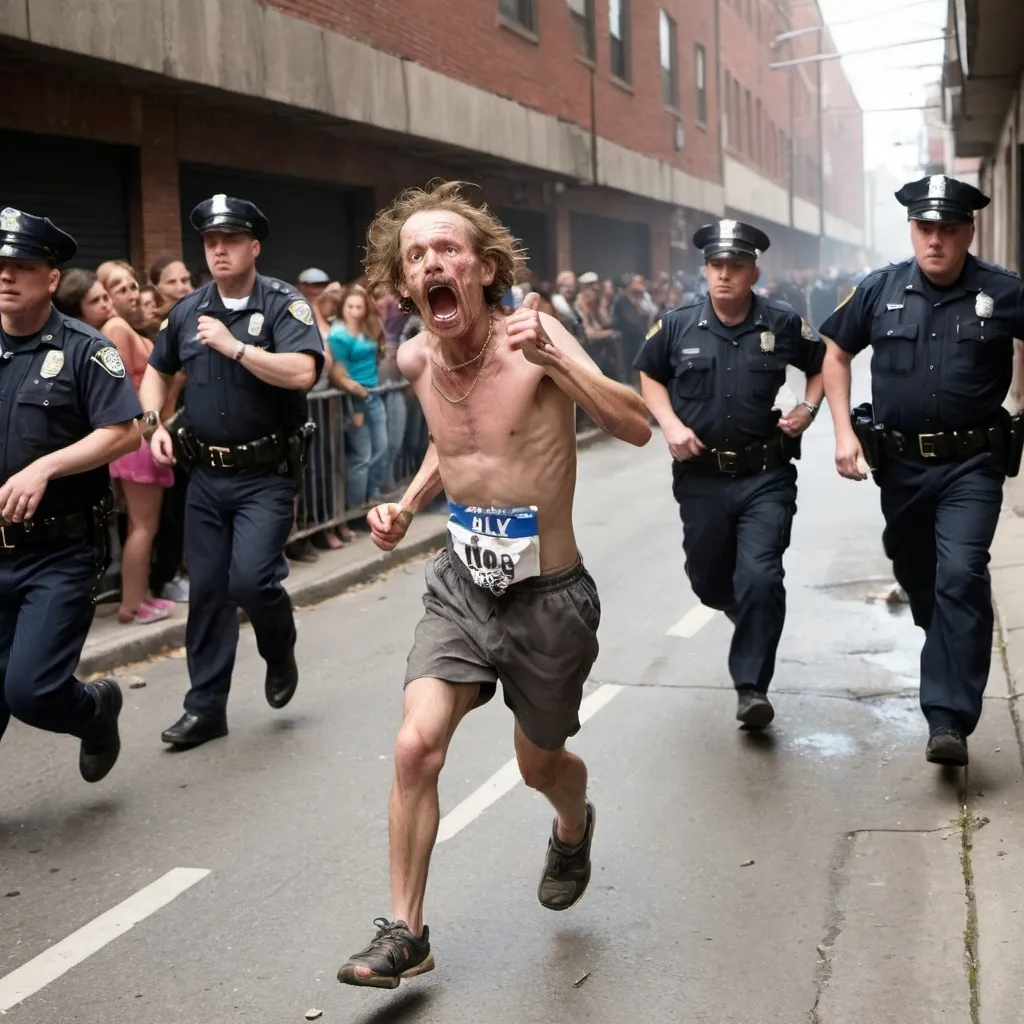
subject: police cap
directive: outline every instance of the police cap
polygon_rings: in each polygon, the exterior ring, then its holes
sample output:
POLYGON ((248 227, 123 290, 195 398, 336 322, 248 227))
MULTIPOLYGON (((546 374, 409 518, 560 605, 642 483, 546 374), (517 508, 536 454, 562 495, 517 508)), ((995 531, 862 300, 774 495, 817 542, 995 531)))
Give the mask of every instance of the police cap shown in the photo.
POLYGON ((919 220, 941 222, 970 222, 973 218, 973 212, 987 206, 991 199, 969 183, 944 175, 931 175, 906 184, 895 194, 896 199, 908 209, 908 220, 919 220))
POLYGON ((705 261, 721 256, 741 257, 756 260, 759 254, 767 250, 770 245, 770 240, 764 232, 750 225, 734 220, 727 219, 703 226, 693 235, 693 245, 702 250, 705 261))
POLYGON ((190 223, 200 233, 212 230, 227 232, 246 233, 261 241, 269 235, 269 222, 257 206, 249 201, 218 194, 198 204, 190 213, 190 223))
POLYGON ((0 213, 0 258, 43 260, 58 265, 65 263, 74 257, 78 248, 77 243, 73 237, 57 227, 47 218, 32 215, 7 206, 0 213))

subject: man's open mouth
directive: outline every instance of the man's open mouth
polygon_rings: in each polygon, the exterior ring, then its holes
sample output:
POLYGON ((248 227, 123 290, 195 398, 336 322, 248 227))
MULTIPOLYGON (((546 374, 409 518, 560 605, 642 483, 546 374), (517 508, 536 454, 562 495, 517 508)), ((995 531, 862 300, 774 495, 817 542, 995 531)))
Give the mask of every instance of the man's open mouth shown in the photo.
POLYGON ((458 314, 458 303, 456 294, 450 286, 445 284, 437 284, 428 289, 427 298, 434 321, 441 324, 454 320, 458 314))

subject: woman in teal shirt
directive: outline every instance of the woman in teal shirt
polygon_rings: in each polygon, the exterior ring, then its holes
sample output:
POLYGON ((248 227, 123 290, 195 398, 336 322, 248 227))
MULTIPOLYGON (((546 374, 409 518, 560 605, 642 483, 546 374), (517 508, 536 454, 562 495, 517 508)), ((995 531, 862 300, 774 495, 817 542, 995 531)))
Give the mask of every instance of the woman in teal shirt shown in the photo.
POLYGON ((383 332, 372 324, 371 309, 366 292, 358 286, 351 286, 344 295, 340 322, 335 322, 329 331, 327 340, 333 357, 343 364, 354 381, 372 392, 364 399, 353 399, 354 413, 346 429, 349 451, 346 479, 346 504, 348 508, 362 507, 379 501, 386 472, 387 436, 386 413, 380 395, 374 391, 379 385, 378 365, 382 356, 383 332))

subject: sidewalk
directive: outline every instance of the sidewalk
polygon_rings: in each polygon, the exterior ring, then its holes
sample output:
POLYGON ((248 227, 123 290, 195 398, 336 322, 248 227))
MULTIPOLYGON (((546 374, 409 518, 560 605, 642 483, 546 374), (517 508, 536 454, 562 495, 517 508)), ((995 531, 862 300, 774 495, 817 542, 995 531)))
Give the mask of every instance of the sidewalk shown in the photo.
MULTIPOLYGON (((447 517, 442 511, 423 514, 415 519, 406 538, 396 551, 387 554, 375 547, 366 531, 358 532, 356 541, 339 550, 319 552, 317 563, 289 562, 290 573, 284 584, 296 607, 323 601, 407 562, 438 550, 443 546, 447 517)), ((188 605, 179 605, 170 618, 151 625, 122 625, 116 620, 117 603, 99 605, 79 666, 79 676, 88 677, 183 646, 188 605)), ((597 428, 580 431, 577 440, 578 451, 582 451, 609 437, 597 428)))
POLYGON ((1024 1002, 1024 834, 1024 752, 1020 699, 1024 689, 1024 476, 1005 482, 1003 508, 991 554, 991 571, 997 620, 992 669, 981 722, 970 742, 972 763, 967 772, 966 799, 967 818, 973 825, 965 848, 964 875, 971 879, 976 916, 972 943, 970 918, 964 940, 974 946, 981 1008, 978 1019, 985 1024, 1018 1024, 1024 1002))

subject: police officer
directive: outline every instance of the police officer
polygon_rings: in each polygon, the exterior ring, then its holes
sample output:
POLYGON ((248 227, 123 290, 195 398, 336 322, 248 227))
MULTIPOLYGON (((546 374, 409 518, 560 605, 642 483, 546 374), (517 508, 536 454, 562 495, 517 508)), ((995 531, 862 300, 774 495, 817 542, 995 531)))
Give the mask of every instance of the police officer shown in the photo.
POLYGON ((764 729, 775 714, 767 695, 785 616, 783 560, 796 507, 796 470, 790 459, 799 456, 799 437, 814 419, 823 394, 820 371, 824 350, 819 338, 788 304, 754 294, 759 271, 755 260, 771 243, 761 230, 737 221, 725 220, 702 227, 693 237, 694 245, 703 251, 709 297, 672 310, 652 327, 636 361, 643 397, 662 430, 673 458, 673 491, 681 513, 686 571, 697 597, 708 607, 724 611, 734 626, 728 666, 738 694, 737 719, 748 729, 764 729), (773 405, 791 363, 807 375, 806 399, 784 416, 773 405))
POLYGON ((190 468, 186 507, 186 550, 191 584, 185 644, 191 684, 182 717, 161 735, 164 742, 179 747, 193 747, 227 733, 226 707, 238 640, 237 606, 241 605, 253 625, 259 652, 266 662, 265 697, 272 708, 283 708, 293 697, 299 678, 294 652, 296 634, 291 601, 281 582, 288 573, 283 549, 292 525, 297 473, 303 454, 306 393, 316 381, 323 361, 323 343, 308 302, 287 284, 257 274, 255 265, 270 226, 259 208, 246 200, 217 195, 195 206, 189 220, 201 235, 212 280, 177 303, 161 326, 140 391, 144 409, 143 428, 158 462, 169 464, 180 456, 190 468), (184 415, 189 426, 176 429, 174 440, 158 420, 174 373, 185 371, 184 415))
POLYGON ((77 242, 49 220, 7 207, 0 212, 0 737, 12 716, 38 728, 80 738, 79 769, 85 781, 96 782, 108 775, 120 752, 118 722, 123 696, 112 678, 83 685, 74 675, 93 617, 92 589, 108 563, 107 516, 111 506, 108 463, 138 448, 139 434, 135 420, 142 412, 116 348, 94 329, 59 312, 50 302, 60 280, 59 266, 75 256, 77 242))
POLYGON ((933 763, 967 765, 967 741, 980 717, 990 663, 994 619, 987 564, 999 513, 1010 438, 1008 415, 1001 407, 1011 382, 1013 337, 1023 337, 1021 280, 1015 274, 977 259, 968 252, 974 237, 974 213, 990 200, 974 186, 939 174, 904 185, 895 197, 907 209, 914 257, 868 275, 821 326, 827 342, 824 378, 836 436, 836 465, 842 477, 865 479, 864 467, 875 467, 885 525, 882 541, 898 582, 908 594, 915 623, 926 632, 921 659, 920 701, 930 732, 925 758, 933 763), (869 345, 873 348, 871 369, 873 407, 864 410, 861 442, 852 424, 849 403, 852 358, 869 345))

